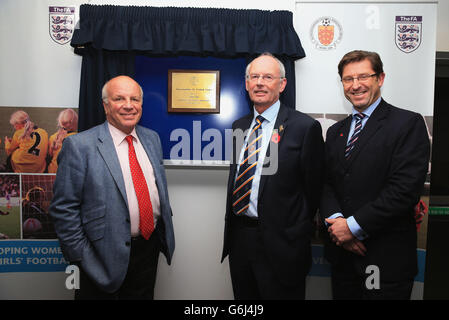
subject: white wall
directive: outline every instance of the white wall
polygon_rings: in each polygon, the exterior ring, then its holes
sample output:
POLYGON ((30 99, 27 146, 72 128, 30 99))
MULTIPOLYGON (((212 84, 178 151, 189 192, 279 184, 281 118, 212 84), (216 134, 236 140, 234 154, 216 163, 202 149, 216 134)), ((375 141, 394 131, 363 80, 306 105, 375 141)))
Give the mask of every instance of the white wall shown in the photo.
POLYGON ((224 169, 211 169, 191 168, 189 169, 167 169, 167 180, 169 187, 169 194, 172 207, 176 240, 176 247, 171 268, 167 266, 165 258, 160 259, 158 279, 156 284, 155 293, 155 299, 233 299, 230 280, 228 262, 220 264, 223 235, 226 194, 226 188, 228 171, 224 169))
POLYGON ((78 107, 79 91, 79 83, 81 64, 81 57, 74 54, 69 44, 60 45, 49 38, 49 5, 66 6, 80 5, 86 1, 79 0, 64 0, 53 2, 46 0, 33 1, 19 0, 0 0, 0 106, 65 107, 78 107))

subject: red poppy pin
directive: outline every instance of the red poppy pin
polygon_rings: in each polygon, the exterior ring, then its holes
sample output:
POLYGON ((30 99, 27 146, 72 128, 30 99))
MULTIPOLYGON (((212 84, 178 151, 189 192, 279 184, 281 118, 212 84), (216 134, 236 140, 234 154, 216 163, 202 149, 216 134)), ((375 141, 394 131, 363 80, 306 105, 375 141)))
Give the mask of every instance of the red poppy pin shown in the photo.
POLYGON ((281 137, 276 130, 275 132, 273 132, 271 139, 272 142, 277 144, 278 143, 280 142, 281 137))

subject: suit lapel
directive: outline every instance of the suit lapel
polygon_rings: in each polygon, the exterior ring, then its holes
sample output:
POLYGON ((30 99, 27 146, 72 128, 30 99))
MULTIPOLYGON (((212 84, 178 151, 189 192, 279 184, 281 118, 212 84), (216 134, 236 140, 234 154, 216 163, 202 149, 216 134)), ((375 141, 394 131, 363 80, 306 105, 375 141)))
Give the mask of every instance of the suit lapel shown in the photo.
POLYGON ((387 117, 388 113, 388 109, 382 99, 380 104, 379 104, 371 115, 361 132, 358 140, 354 147, 350 157, 347 161, 348 168, 358 156, 361 151, 365 148, 369 141, 374 135, 383 125, 383 120, 387 117))
POLYGON ((233 149, 233 153, 231 156, 230 173, 230 177, 228 185, 228 192, 232 193, 234 186, 236 174, 237 167, 239 163, 240 158, 240 154, 244 144, 245 144, 245 137, 246 139, 245 131, 249 129, 253 118, 253 114, 249 114, 235 123, 233 130, 243 130, 243 139, 240 139, 233 137, 233 143, 232 141, 233 149))
POLYGON ((125 186, 121 168, 119 161, 112 138, 110 134, 107 122, 106 121, 100 129, 97 146, 100 154, 104 160, 119 190, 126 204, 128 205, 125 186))
POLYGON ((152 142, 150 138, 145 134, 144 133, 139 126, 136 126, 136 132, 143 147, 152 165, 156 183, 159 193, 161 192, 160 184, 161 178, 160 163, 155 153, 154 152, 154 147, 152 142))
POLYGON ((341 163, 344 167, 346 167, 348 163, 347 159, 345 157, 345 148, 347 144, 352 118, 352 116, 348 116, 350 117, 345 118, 342 123, 338 131, 337 130, 336 145, 336 150, 338 150, 338 158, 341 163))
POLYGON ((239 139, 237 140, 235 146, 236 146, 235 153, 236 159, 235 163, 238 163, 240 155, 240 153, 242 149, 245 144, 246 134, 250 128, 253 117, 253 114, 250 114, 242 119, 237 125, 236 123, 236 128, 234 129, 239 129, 243 131, 244 135, 243 134, 243 139, 239 139))

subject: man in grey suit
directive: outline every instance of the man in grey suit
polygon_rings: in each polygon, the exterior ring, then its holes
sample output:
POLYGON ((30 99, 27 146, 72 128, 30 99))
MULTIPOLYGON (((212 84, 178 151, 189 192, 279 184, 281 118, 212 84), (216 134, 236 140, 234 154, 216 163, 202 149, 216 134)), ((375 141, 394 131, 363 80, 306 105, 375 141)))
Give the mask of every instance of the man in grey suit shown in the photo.
POLYGON ((170 265, 175 245, 171 209, 169 202, 165 172, 163 167, 161 143, 157 134, 153 131, 137 125, 142 113, 143 93, 139 84, 127 76, 119 76, 108 81, 103 88, 103 103, 107 121, 93 128, 65 139, 58 160, 59 165, 54 186, 54 195, 49 211, 52 217, 65 259, 71 263, 80 267, 80 289, 75 291, 75 299, 152 299, 153 295, 159 252, 163 252, 170 265))

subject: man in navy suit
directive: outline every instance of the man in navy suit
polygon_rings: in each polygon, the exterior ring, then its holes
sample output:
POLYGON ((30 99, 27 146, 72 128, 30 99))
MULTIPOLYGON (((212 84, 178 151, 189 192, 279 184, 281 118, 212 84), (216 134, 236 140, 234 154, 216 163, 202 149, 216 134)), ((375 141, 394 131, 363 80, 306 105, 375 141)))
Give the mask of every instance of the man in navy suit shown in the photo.
POLYGON ((285 70, 283 64, 271 54, 266 53, 251 61, 246 70, 246 88, 254 106, 252 113, 234 122, 232 127, 234 132, 248 132, 245 139, 235 139, 234 143, 228 183, 223 253, 222 260, 229 255, 229 262, 234 295, 236 299, 305 299, 305 279, 311 264, 311 252, 310 239, 313 233, 313 218, 319 203, 324 149, 321 127, 318 122, 305 114, 283 105, 279 100, 279 96, 286 86, 285 70))
POLYGON ((326 178, 319 212, 327 225, 329 234, 325 248, 325 255, 332 265, 332 290, 334 299, 410 299, 414 278, 417 272, 417 236, 414 215, 414 208, 420 197, 428 168, 430 148, 427 130, 422 116, 417 113, 394 107, 381 98, 381 90, 385 77, 382 61, 377 53, 357 50, 348 53, 341 60, 338 67, 345 96, 353 105, 352 115, 330 127, 327 132, 325 145, 326 165, 326 178))
POLYGON ((170 265, 175 245, 171 209, 168 196, 166 178, 162 160, 162 149, 158 135, 153 131, 137 125, 142 115, 143 92, 138 83, 126 76, 119 76, 110 80, 104 85, 102 95, 107 122, 65 139, 58 160, 59 165, 54 186, 54 195, 49 211, 52 217, 65 259, 71 263, 79 266, 81 271, 80 288, 75 294, 75 299, 152 299, 153 296, 159 252, 163 252, 170 265), (140 198, 143 193, 147 194, 146 201, 146 214, 151 213, 144 221, 141 215, 143 206, 140 198), (139 185, 133 183, 135 167, 141 167, 139 185), (138 166, 131 160, 131 152, 137 160, 138 166), (141 229, 149 223, 151 228, 141 229), (143 186, 143 191, 136 192, 143 186))

